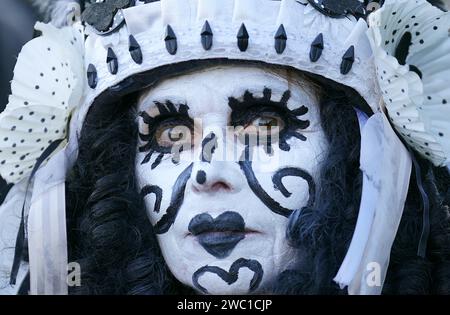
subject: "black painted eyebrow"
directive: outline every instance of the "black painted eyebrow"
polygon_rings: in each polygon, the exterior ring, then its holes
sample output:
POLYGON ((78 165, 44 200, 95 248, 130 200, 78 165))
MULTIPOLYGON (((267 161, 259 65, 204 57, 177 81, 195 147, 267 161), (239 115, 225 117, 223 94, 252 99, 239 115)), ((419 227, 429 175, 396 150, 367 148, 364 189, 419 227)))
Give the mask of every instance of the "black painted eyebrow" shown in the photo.
POLYGON ((147 109, 142 111, 142 112, 146 112, 151 108, 157 108, 159 112, 159 115, 164 115, 175 114, 184 115, 188 116, 189 115, 188 110, 189 112, 189 108, 186 102, 174 102, 168 99, 163 100, 165 101, 160 101, 156 100, 152 102, 152 106, 147 108, 147 109))
POLYGON ((244 107, 249 107, 255 105, 259 103, 263 103, 281 107, 287 109, 288 102, 291 97, 291 92, 289 89, 284 91, 280 100, 276 101, 272 100, 272 89, 264 86, 263 92, 263 97, 255 97, 254 94, 247 89, 241 97, 237 98, 232 96, 228 98, 229 105, 232 110, 240 110, 244 107))

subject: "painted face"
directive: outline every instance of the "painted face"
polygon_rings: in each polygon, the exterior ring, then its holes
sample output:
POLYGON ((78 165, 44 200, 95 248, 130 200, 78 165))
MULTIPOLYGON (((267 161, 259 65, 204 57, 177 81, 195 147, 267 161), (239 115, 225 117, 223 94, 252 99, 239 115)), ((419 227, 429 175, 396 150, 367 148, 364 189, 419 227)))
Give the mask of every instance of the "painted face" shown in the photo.
POLYGON ((322 153, 327 149, 324 135, 320 126, 317 99, 309 83, 299 80, 288 80, 288 75, 271 73, 260 68, 231 66, 214 68, 166 80, 143 94, 138 104, 140 136, 136 166, 139 188, 145 199, 149 218, 157 234, 162 253, 171 271, 178 280, 202 293, 217 294, 243 294, 260 292, 273 278, 294 263, 294 249, 288 245, 285 235, 288 218, 294 211, 314 202, 315 178, 322 153))

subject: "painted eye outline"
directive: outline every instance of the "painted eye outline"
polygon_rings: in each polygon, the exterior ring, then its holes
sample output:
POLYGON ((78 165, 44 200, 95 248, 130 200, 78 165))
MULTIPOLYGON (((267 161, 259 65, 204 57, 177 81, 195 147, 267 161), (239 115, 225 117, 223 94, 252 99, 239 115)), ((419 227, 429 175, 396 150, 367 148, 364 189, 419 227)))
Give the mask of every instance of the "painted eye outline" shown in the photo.
POLYGON ((248 135, 260 136, 266 137, 270 137, 273 143, 278 142, 274 140, 281 134, 286 127, 287 123, 285 119, 285 113, 280 112, 278 108, 270 105, 261 105, 257 104, 247 109, 246 116, 239 122, 242 124, 237 124, 234 121, 233 124, 236 127, 242 126, 242 129, 237 129, 238 134, 240 138, 244 139, 243 136, 248 135), (271 131, 276 128, 276 131, 272 132, 264 132, 264 126, 259 125, 254 123, 259 119, 263 119, 268 117, 277 121, 277 125, 272 128, 268 128, 271 131), (251 127, 254 127, 254 130, 251 130, 251 127))
POLYGON ((191 148, 194 146, 194 127, 193 122, 186 122, 178 119, 180 117, 174 117, 166 119, 158 125, 154 133, 154 137, 157 144, 159 148, 167 148, 171 149, 175 146, 181 146, 185 147, 189 141, 191 148), (189 130, 189 139, 184 140, 187 136, 184 131, 187 129, 189 130), (161 139, 164 135, 165 132, 168 132, 166 140, 161 139), (166 141, 171 143, 169 145, 165 145, 162 143, 166 141), (173 136, 171 133, 177 133, 177 128, 179 128, 179 132, 173 136))
POLYGON ((186 147, 186 145, 178 143, 175 140, 172 145, 168 146, 161 145, 161 144, 158 138, 164 131, 170 128, 173 129, 178 127, 187 128, 190 130, 191 134, 190 143, 191 141, 191 149, 194 145, 194 123, 193 119, 187 116, 176 114, 174 115, 171 114, 167 115, 159 115, 158 117, 154 118, 152 124, 147 124, 148 128, 148 133, 144 135, 140 133, 140 138, 145 144, 138 149, 142 153, 151 151, 152 152, 164 154, 171 154, 174 146, 186 147), (160 131, 161 127, 164 130, 160 131))
MULTIPOLYGON (((254 108, 263 109, 269 107, 276 111, 284 120, 285 126, 283 130, 280 130, 278 138, 279 148, 284 151, 290 151, 290 146, 287 141, 292 138, 296 138, 302 141, 307 141, 307 137, 303 135, 303 131, 308 129, 311 125, 310 120, 304 120, 299 117, 305 116, 309 111, 308 107, 304 105, 301 105, 297 108, 291 110, 288 106, 288 102, 291 97, 291 93, 290 90, 285 91, 279 101, 272 100, 272 90, 266 87, 264 88, 262 97, 255 97, 252 93, 247 90, 244 94, 242 100, 233 97, 229 97, 229 105, 232 110, 231 117, 231 125, 236 128, 239 126, 244 126, 246 121, 248 121, 249 113, 254 112, 254 108)), ((267 149, 270 153, 270 148, 267 149)))

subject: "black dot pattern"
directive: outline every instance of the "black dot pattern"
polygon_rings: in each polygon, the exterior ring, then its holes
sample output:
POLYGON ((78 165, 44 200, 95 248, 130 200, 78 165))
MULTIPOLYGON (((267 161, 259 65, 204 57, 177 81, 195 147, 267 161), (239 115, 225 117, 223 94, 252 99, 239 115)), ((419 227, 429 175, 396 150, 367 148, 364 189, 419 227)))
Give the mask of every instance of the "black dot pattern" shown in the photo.
MULTIPOLYGON (((442 123, 437 123, 429 126, 424 124, 424 115, 431 115, 433 108, 440 106, 442 113, 450 117, 450 107, 446 111, 443 106, 447 106, 450 98, 450 88, 442 85, 442 75, 439 89, 431 84, 437 71, 435 66, 427 67, 432 62, 440 56, 450 56, 448 45, 442 48, 441 42, 447 42, 449 29, 448 18, 446 24, 441 17, 444 12, 432 9, 425 13, 427 7, 411 1, 410 8, 403 8, 381 17, 379 30, 381 34, 380 51, 385 59, 376 65, 377 75, 389 115, 389 119, 400 134, 410 146, 424 156, 432 160, 441 163, 445 160, 443 150, 445 144, 449 145, 446 134, 450 128, 448 120, 446 125, 442 123), (400 66, 409 67, 409 72, 407 76, 397 70, 398 65, 390 61, 391 56, 396 57, 400 66), (440 49, 441 55, 426 53, 424 51, 440 51, 436 49, 440 49), (410 40, 406 41, 405 33, 410 33, 410 40), (433 55, 428 61, 426 55, 433 55), (421 14, 411 14, 415 10, 421 14), (422 85, 423 89, 418 89, 418 85, 422 85)), ((443 117, 436 117, 436 120, 443 120, 443 117)))

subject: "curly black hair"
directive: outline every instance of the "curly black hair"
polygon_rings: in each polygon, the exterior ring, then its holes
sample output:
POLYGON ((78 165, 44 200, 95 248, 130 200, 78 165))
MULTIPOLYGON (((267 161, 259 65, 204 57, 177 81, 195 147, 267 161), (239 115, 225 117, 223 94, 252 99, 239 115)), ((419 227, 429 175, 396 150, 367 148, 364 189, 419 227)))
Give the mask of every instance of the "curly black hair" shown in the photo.
MULTIPOLYGON (((146 215, 144 202, 137 191, 135 173, 135 160, 138 128, 136 124, 135 95, 122 97, 118 103, 104 103, 92 106, 81 132, 79 157, 67 180, 67 212, 69 259, 80 263, 82 270, 82 287, 70 289, 72 294, 193 294, 194 292, 177 281, 170 272, 164 261, 151 225, 146 215)), ((348 90, 311 76, 312 81, 322 87, 320 106, 321 123, 329 143, 329 149, 321 167, 321 172, 317 182, 316 202, 312 207, 304 209, 298 216, 291 216, 287 231, 287 237, 291 244, 298 249, 298 262, 295 268, 284 271, 268 288, 266 293, 283 294, 347 294, 332 281, 342 262, 351 240, 356 223, 361 195, 362 176, 359 169, 360 135, 358 122, 353 106, 357 104, 348 90)), ((450 294, 450 254, 449 175, 447 169, 433 167, 427 162, 418 158, 421 166, 424 187, 430 199, 430 220, 431 230, 426 258, 420 258, 416 253, 422 229, 422 212, 420 195, 413 174, 404 213, 392 251, 391 260, 383 294, 424 294, 429 293, 450 294)))

